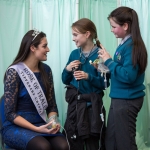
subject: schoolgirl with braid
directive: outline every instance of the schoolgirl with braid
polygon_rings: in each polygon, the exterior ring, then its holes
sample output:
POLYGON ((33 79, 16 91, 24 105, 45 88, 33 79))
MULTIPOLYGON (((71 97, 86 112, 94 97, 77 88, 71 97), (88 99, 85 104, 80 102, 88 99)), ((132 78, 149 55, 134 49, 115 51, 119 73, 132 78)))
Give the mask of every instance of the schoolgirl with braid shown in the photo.
POLYGON ((105 123, 103 119, 103 122, 100 116, 101 113, 105 114, 105 110, 104 108, 102 99, 104 94, 103 90, 105 89, 104 79, 97 70, 88 62, 92 61, 92 62, 98 58, 98 54, 100 43, 97 36, 97 32, 96 27, 92 21, 86 18, 82 18, 72 24, 72 31, 73 39, 72 39, 75 43, 78 49, 73 50, 70 55, 67 63, 62 73, 62 82, 66 85, 67 89, 66 94, 66 100, 68 104, 67 116, 64 128, 65 128, 70 145, 71 150, 83 150, 83 147, 85 144, 86 150, 92 150, 105 149, 104 141, 104 137, 105 123))

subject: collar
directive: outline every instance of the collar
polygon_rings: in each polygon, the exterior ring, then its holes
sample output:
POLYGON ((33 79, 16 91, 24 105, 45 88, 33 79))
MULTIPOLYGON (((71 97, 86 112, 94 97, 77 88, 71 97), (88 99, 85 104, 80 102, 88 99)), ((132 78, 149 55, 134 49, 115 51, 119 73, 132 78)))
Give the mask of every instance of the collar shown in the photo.
POLYGON ((131 34, 127 35, 124 39, 123 38, 120 44, 121 45, 128 39, 131 37, 131 34))
POLYGON ((82 56, 84 58, 89 58, 92 54, 93 56, 93 53, 97 52, 99 48, 95 45, 92 50, 88 53, 84 53, 82 50, 82 48, 79 49, 80 53, 80 58, 82 56))

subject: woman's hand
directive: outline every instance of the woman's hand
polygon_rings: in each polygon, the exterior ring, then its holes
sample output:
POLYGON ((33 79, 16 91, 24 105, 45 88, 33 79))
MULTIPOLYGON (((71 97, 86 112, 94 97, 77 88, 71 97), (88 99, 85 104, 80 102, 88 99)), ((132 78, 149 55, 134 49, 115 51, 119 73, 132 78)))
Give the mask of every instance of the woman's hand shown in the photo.
MULTIPOLYGON (((53 134, 57 133, 60 129, 60 124, 58 123, 55 124, 55 128, 53 128, 51 127, 53 123, 53 120, 44 125, 42 125, 38 127, 32 124, 26 120, 22 117, 21 116, 17 116, 14 120, 14 122, 15 124, 24 128, 26 128, 30 130, 32 130, 36 132, 51 134, 53 134)), ((57 114, 55 113, 50 113, 53 114, 57 114)))
POLYGON ((71 63, 67 65, 66 69, 69 71, 76 70, 79 66, 81 62, 79 60, 75 60, 71 62, 69 62, 71 63))
POLYGON ((87 79, 88 79, 88 74, 83 71, 75 71, 74 74, 73 74, 76 80, 87 79))
POLYGON ((98 52, 98 57, 100 58, 101 57, 102 58, 104 62, 108 59, 111 58, 110 54, 106 51, 102 44, 100 44, 102 49, 101 48, 98 52))
POLYGON ((44 125, 42 125, 38 127, 37 128, 37 132, 51 134, 56 134, 60 129, 60 124, 56 124, 55 128, 49 128, 52 124, 53 122, 52 121, 44 125))

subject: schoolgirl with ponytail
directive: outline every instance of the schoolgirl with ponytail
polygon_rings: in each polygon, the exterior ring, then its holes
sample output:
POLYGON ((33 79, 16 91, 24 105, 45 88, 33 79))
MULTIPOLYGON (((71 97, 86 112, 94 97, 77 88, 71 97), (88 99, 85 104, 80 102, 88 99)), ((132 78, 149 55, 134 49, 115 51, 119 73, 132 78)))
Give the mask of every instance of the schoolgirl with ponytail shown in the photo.
MULTIPOLYGON (((67 118, 64 126, 67 132, 68 137, 70 144, 72 150, 82 150, 85 142, 86 150, 92 150, 105 149, 104 142, 104 135, 105 125, 100 116, 101 113, 105 114, 105 110, 103 104, 102 98, 104 94, 103 90, 105 89, 104 79, 97 70, 88 62, 92 61, 92 62, 98 58, 98 53, 100 46, 100 42, 98 39, 96 27, 94 23, 90 20, 86 18, 82 18, 72 24, 72 34, 73 38, 72 39, 75 43, 78 49, 73 50, 70 55, 67 63, 62 73, 62 81, 67 87, 66 96, 66 100, 68 104, 67 118)), ((109 87, 109 81, 108 84, 109 87)))

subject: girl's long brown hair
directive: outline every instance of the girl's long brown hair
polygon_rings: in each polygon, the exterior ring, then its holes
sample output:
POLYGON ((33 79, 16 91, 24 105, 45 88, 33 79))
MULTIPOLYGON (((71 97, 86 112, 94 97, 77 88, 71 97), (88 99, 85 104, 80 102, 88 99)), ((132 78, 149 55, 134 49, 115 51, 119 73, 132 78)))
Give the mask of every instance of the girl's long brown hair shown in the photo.
POLYGON ((145 72, 147 64, 147 51, 145 45, 141 36, 139 25, 138 16, 135 10, 132 9, 128 7, 120 7, 112 11, 108 17, 108 19, 112 19, 118 24, 121 26, 125 24, 123 23, 127 23, 128 25, 128 30, 127 32, 131 34, 133 42, 132 60, 133 66, 135 67, 138 63, 139 69, 139 73, 141 74, 145 72))

